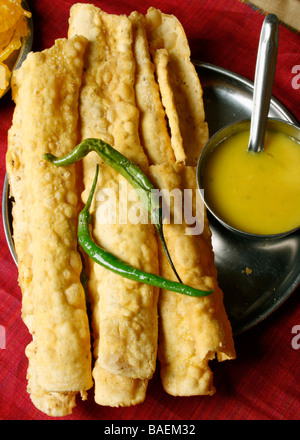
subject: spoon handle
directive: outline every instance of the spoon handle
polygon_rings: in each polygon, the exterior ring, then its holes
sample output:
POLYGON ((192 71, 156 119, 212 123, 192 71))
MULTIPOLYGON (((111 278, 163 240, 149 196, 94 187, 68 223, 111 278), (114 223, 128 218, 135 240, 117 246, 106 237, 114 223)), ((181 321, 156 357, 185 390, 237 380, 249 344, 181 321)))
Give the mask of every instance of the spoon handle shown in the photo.
POLYGON ((273 14, 269 14, 265 19, 261 30, 255 73, 254 86, 253 103, 248 150, 256 152, 263 150, 264 144, 266 124, 268 115, 277 59, 278 43, 278 20, 277 16, 273 14))

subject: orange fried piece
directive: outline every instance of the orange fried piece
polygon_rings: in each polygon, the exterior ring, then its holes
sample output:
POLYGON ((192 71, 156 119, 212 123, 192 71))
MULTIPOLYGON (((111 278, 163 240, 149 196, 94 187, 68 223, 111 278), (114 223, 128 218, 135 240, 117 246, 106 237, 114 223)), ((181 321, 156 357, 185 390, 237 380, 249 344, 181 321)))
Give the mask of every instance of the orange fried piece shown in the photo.
POLYGON ((22 45, 22 38, 28 35, 28 28, 26 18, 31 17, 31 13, 25 10, 21 5, 21 0, 0 0, 0 30, 1 28, 0 37, 0 97, 2 96, 9 84, 11 74, 7 60, 12 53, 20 49, 22 45))

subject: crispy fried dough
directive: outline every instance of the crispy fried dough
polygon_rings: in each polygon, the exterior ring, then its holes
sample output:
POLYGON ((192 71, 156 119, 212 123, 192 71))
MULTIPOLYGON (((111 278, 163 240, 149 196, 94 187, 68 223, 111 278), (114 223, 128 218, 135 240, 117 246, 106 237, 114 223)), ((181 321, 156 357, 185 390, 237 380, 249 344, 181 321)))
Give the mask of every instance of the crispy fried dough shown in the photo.
POLYGON ((148 380, 138 379, 133 379, 120 375, 112 374, 98 366, 93 370, 93 374, 95 382, 95 400, 98 405, 116 407, 128 407, 142 403, 145 399, 148 384, 148 380))
POLYGON ((40 53, 30 53, 22 66, 15 74, 12 87, 16 106, 13 123, 8 139, 7 170, 12 194, 15 199, 13 211, 16 248, 20 276, 19 281, 22 292, 22 317, 34 337, 26 352, 29 358, 28 387, 32 400, 37 407, 51 415, 65 415, 72 411, 76 392, 84 392, 92 386, 89 324, 87 316, 84 290, 80 282, 81 260, 77 250, 76 224, 78 211, 75 166, 60 169, 42 160, 43 153, 50 152, 57 155, 66 154, 75 147, 77 139, 78 99, 83 63, 83 56, 87 41, 82 37, 75 37, 70 40, 57 40, 53 47, 40 53))
POLYGON ((134 41, 133 48, 136 65, 136 70, 135 89, 137 106, 140 112, 140 135, 142 144, 144 147, 151 143, 151 149, 147 153, 150 164, 155 164, 167 162, 174 163, 175 159, 171 144, 164 112, 160 97, 160 90, 155 78, 154 70, 154 66, 151 60, 145 28, 145 17, 135 11, 129 17, 133 23, 134 35, 134 41))
POLYGON ((171 144, 176 159, 176 163, 186 163, 186 155, 183 146, 183 141, 180 129, 180 123, 174 96, 170 82, 168 67, 169 57, 169 52, 163 48, 155 51, 153 57, 156 70, 157 78, 161 94, 162 102, 165 108, 171 135, 171 144))
MULTIPOLYGON (((174 15, 165 14, 154 8, 149 8, 146 15, 146 29, 149 42, 150 50, 155 60, 157 50, 164 49, 168 52, 168 58, 167 71, 171 90, 168 91, 166 82, 164 83, 165 93, 174 96, 176 110, 171 105, 166 105, 166 114, 169 120, 173 120, 177 116, 179 123, 178 129, 181 134, 183 142, 183 149, 187 159, 186 164, 196 166, 199 155, 208 138, 208 129, 205 119, 204 109, 202 95, 202 89, 194 66, 190 61, 190 48, 182 25, 174 15)), ((182 161, 182 152, 179 148, 178 161, 182 161)), ((177 130, 174 125, 173 130, 177 130)), ((176 149, 174 152, 176 157, 176 149)))
MULTIPOLYGON (((96 382, 95 389, 95 401, 101 404, 123 405, 142 401, 145 397, 148 380, 155 372, 157 349, 157 289, 143 284, 131 281, 113 273, 90 261, 90 274, 89 289, 93 318, 94 352, 96 361, 93 373, 96 382), (135 398, 137 388, 139 392, 135 398)), ((132 48, 133 39, 131 22, 127 17, 110 15, 91 5, 82 5, 78 4, 71 7, 69 37, 77 33, 85 36, 89 41, 83 86, 80 101, 80 121, 82 138, 91 137, 98 137, 109 143, 147 172, 148 168, 148 160, 141 147, 138 130, 139 113, 136 106, 134 89, 135 73, 135 65, 132 48)), ((121 182, 127 186, 126 182, 105 164, 100 164, 97 192, 92 208, 92 230, 94 239, 98 244, 130 264, 153 273, 158 273, 157 248, 153 224, 133 224, 126 219, 119 222, 119 195, 121 182), (97 214, 101 208, 101 193, 103 189, 112 189, 116 195, 117 221, 113 224, 101 224, 97 214)), ((99 159, 96 155, 91 154, 84 159, 84 184, 86 189, 82 196, 85 202, 95 171, 95 166, 99 159)), ((128 206, 128 214, 134 203, 129 197, 131 187, 128 186, 127 196, 121 202, 128 206)))
MULTIPOLYGON (((231 328, 223 303, 223 294, 217 283, 217 274, 211 242, 211 235, 205 209, 199 195, 198 200, 202 206, 201 213, 196 207, 197 198, 193 199, 192 219, 198 214, 198 221, 204 230, 186 232, 189 226, 184 215, 184 202, 180 208, 170 204, 171 218, 175 213, 174 209, 182 215, 182 222, 164 224, 164 233, 173 262, 183 282, 201 289, 214 289, 214 293, 210 296, 202 298, 191 298, 161 289, 159 297, 159 309, 160 323, 158 356, 160 361, 162 383, 167 392, 174 395, 214 394, 213 376, 208 364, 216 355, 219 360, 236 358, 231 328)), ((194 194, 198 193, 194 168, 201 150, 209 137, 203 108, 202 91, 197 74, 189 58, 190 52, 182 26, 174 16, 164 14, 151 7, 146 16, 146 29, 152 56, 155 61, 158 80, 167 118, 170 124, 171 143, 176 160, 175 165, 168 162, 158 163, 150 167, 151 180, 157 188, 170 194, 175 190, 191 190, 194 194), (187 161, 182 160, 182 147, 187 161), (178 142, 182 136, 182 145, 178 142)), ((163 251, 159 243, 159 254, 160 274, 167 278, 175 278, 163 251)), ((152 152, 152 140, 149 136, 144 146, 147 156, 152 152)))
MULTIPOLYGON (((223 303, 223 294, 218 286, 216 278, 217 274, 211 244, 211 235, 206 215, 202 203, 203 225, 203 232, 190 235, 186 233, 187 224, 184 215, 180 224, 174 224, 172 220, 174 213, 174 206, 170 203, 171 219, 170 223, 164 225, 164 235, 175 266, 183 282, 194 287, 205 290, 214 289, 214 294, 201 298, 193 298, 167 291, 161 289, 159 297, 160 324, 159 341, 159 358, 161 365, 161 376, 163 385, 166 391, 173 395, 182 395, 213 394, 215 390, 208 362, 217 355, 219 360, 231 359, 235 358, 235 353, 230 324, 223 303)), ((151 179, 158 188, 172 190, 179 189, 183 192, 188 189, 192 190, 193 196, 190 200, 193 206, 193 216, 201 217, 199 211, 195 206, 197 193, 196 172, 194 167, 184 166, 177 167, 167 164, 150 167, 151 179)), ((161 248, 160 251, 160 274, 169 279, 175 279, 169 264, 161 248)))

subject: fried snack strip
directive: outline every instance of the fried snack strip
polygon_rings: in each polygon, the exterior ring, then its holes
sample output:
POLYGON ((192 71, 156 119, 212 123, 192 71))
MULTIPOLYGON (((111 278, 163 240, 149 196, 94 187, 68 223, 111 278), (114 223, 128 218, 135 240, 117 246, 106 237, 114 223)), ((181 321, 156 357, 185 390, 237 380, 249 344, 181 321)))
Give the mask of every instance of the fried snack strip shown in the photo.
POLYGON ((155 51, 153 55, 154 62, 159 86, 162 100, 168 120, 171 136, 171 143, 177 163, 186 163, 187 158, 184 149, 182 136, 180 130, 180 121, 176 106, 175 99, 170 81, 169 71, 168 67, 169 61, 169 52, 163 48, 155 51))
MULTIPOLYGON (((149 8, 146 15, 146 29, 151 53, 158 66, 157 74, 159 79, 161 77, 159 65, 166 63, 166 50, 168 55, 167 72, 165 72, 171 87, 171 91, 166 89, 161 91, 162 95, 172 95, 166 102, 166 115, 169 121, 174 121, 174 125, 170 125, 170 130, 175 132, 179 129, 182 137, 183 145, 183 150, 187 158, 186 165, 196 166, 198 158, 208 136, 208 129, 205 119, 204 109, 202 95, 202 89, 194 66, 190 61, 190 48, 182 25, 174 15, 165 14, 154 8, 149 8), (172 98, 174 100, 177 117, 174 113, 174 109, 172 103, 172 98), (175 126, 176 118, 179 122, 179 128, 175 126), (158 52, 162 48, 162 53, 158 52)), ((174 151, 177 160, 181 162, 183 153, 180 148, 174 151)))
POLYGON ((134 43, 133 47, 136 64, 136 77, 135 81, 136 99, 137 106, 140 112, 140 136, 142 145, 147 145, 151 144, 151 150, 147 152, 150 165, 155 164, 160 164, 165 162, 174 163, 175 159, 165 117, 165 112, 160 99, 160 91, 154 75, 154 66, 151 60, 145 28, 145 17, 134 10, 129 17, 133 23, 134 37, 134 43))
POLYGON ((77 237, 76 230, 78 207, 75 166, 60 169, 49 164, 41 157, 46 151, 60 156, 72 150, 77 143, 78 98, 83 66, 83 56, 87 42, 83 37, 76 37, 71 40, 57 40, 53 47, 40 53, 30 53, 20 69, 14 75, 12 89, 16 106, 12 126, 9 131, 6 164, 11 193, 15 200, 13 211, 14 238, 18 261, 19 281, 22 292, 22 317, 33 337, 26 351, 29 361, 28 376, 28 389, 37 408, 52 416, 61 416, 71 413, 75 403, 75 395, 80 391, 84 399, 86 392, 92 385, 89 323, 87 317, 84 290, 80 282, 81 260, 77 250, 77 237))
MULTIPOLYGON (((182 214, 180 224, 164 224, 164 233, 174 264, 183 282, 199 288, 214 288, 214 294, 204 298, 190 298, 161 289, 159 297, 159 309, 160 323, 158 356, 160 361, 162 382, 166 391, 173 395, 212 395, 215 391, 212 374, 208 362, 217 355, 219 360, 231 359, 235 357, 235 353, 231 329, 223 304, 223 295, 215 280, 217 276, 211 242, 211 235, 204 207, 199 196, 196 200, 194 194, 198 192, 194 167, 184 165, 184 161, 179 160, 178 151, 174 150, 176 162, 158 162, 150 167, 150 177, 157 188, 166 190, 169 195, 174 191, 190 190, 195 198, 189 201, 193 208, 190 212, 190 218, 185 219, 184 202, 181 207, 170 204, 171 221, 175 214, 182 214), (188 224, 197 217, 199 230, 188 224)), ((185 48, 185 52, 180 52, 184 57, 184 64, 178 67, 180 77, 187 79, 184 88, 179 90, 174 86, 175 78, 170 82, 168 72, 162 73, 167 80, 159 82, 161 96, 169 96, 176 102, 187 102, 191 99, 190 92, 193 85, 199 99, 199 104, 186 106, 186 113, 183 119, 177 118, 180 123, 180 131, 187 163, 195 163, 195 152, 185 148, 191 138, 186 136, 190 128, 198 137, 193 143, 197 155, 205 143, 208 135, 204 116, 201 86, 195 71, 189 66, 187 42, 181 26, 175 17, 165 15, 151 7, 146 17, 146 28, 153 59, 159 53, 171 60, 176 55, 173 49, 185 48), (200 121, 194 126, 198 117, 194 112, 200 112, 200 121), (161 90, 162 86, 171 90, 161 90)), ((174 277, 160 245, 159 247, 160 274, 168 279, 174 277)), ((153 150, 152 138, 144 136, 145 141, 144 148, 149 157, 153 150)), ((147 117, 142 113, 152 111, 146 106, 140 105, 141 119, 147 117)), ((144 98, 137 87, 138 102, 144 98)), ((156 122, 146 128, 155 132, 156 122)), ((177 111, 174 106, 169 106, 165 112, 177 111)), ((163 64, 156 63, 156 67, 163 69, 163 64)), ((143 61, 136 57, 138 65, 143 61)), ((170 141, 166 143, 168 149, 170 141)))
MULTIPOLYGON (((152 181, 159 189, 166 188, 171 195, 174 190, 181 190, 186 208, 182 215, 182 222, 176 225, 172 220, 176 208, 170 203, 171 222, 164 225, 164 234, 175 266, 183 282, 199 289, 214 289, 214 293, 206 297, 200 298, 188 297, 163 290, 160 291, 159 302, 160 323, 159 344, 159 358, 161 365, 161 374, 163 386, 169 394, 185 396, 190 395, 210 395, 214 393, 213 378, 208 362, 217 355, 218 360, 232 359, 235 355, 230 325, 223 303, 223 294, 216 281, 217 276, 211 244, 211 235, 203 204, 197 189, 195 168, 188 166, 177 166, 175 171, 174 166, 167 164, 150 167, 152 181), (192 226, 188 224, 191 218, 197 218, 198 224, 192 226), (188 210, 191 209, 190 219, 186 219, 188 210)), ((160 250, 160 273, 167 278, 174 278, 168 262, 160 250)))
POLYGON ((98 367, 94 369, 93 374, 96 386, 95 401, 103 406, 118 407, 128 407, 142 403, 145 399, 148 384, 148 380, 144 379, 133 379, 120 375, 113 374, 98 367))
MULTIPOLYGON (((90 261, 89 288, 93 320, 94 350, 96 361, 93 373, 95 380, 95 399, 98 404, 118 406, 138 403, 144 399, 148 380, 155 371, 157 351, 157 289, 143 284, 131 281, 113 273, 90 261)), ((147 172, 148 168, 148 160, 141 147, 138 132, 138 111, 136 107, 134 91, 135 68, 132 50, 132 24, 127 17, 107 14, 92 5, 76 4, 71 9, 69 24, 69 37, 75 34, 83 35, 90 41, 85 68, 85 73, 80 101, 80 119, 82 139, 89 137, 99 138, 109 143, 147 172)), ((92 231, 94 239, 98 244, 130 264, 143 270, 158 273, 157 254, 157 246, 153 225, 134 222, 127 218, 138 216, 137 200, 132 200, 132 189, 123 178, 105 164, 100 163, 98 185, 92 208, 92 231), (101 222, 105 191, 113 205, 112 221, 101 222), (128 211, 124 214, 120 211, 122 203, 128 211)), ((84 183, 86 190, 82 195, 85 202, 95 173, 95 166, 99 159, 96 154, 89 154, 84 160, 84 183)))

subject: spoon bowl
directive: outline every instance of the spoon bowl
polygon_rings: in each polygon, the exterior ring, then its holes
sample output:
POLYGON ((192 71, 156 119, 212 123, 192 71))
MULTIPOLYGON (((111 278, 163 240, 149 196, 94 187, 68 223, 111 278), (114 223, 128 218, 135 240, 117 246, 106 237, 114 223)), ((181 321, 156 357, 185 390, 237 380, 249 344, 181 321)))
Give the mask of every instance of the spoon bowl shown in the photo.
MULTIPOLYGON (((204 174, 204 172, 208 158, 217 147, 225 140, 235 135, 244 131, 250 131, 251 120, 242 120, 228 125, 217 132, 210 138, 203 149, 198 161, 197 168, 197 185, 204 203, 209 212, 225 227, 229 230, 242 236, 257 239, 276 239, 291 234, 300 228, 300 224, 296 228, 275 234, 257 234, 238 229, 227 222, 217 214, 205 195, 204 174)), ((281 133, 300 143, 300 127, 288 122, 277 119, 269 118, 266 123, 266 130, 281 133)))

